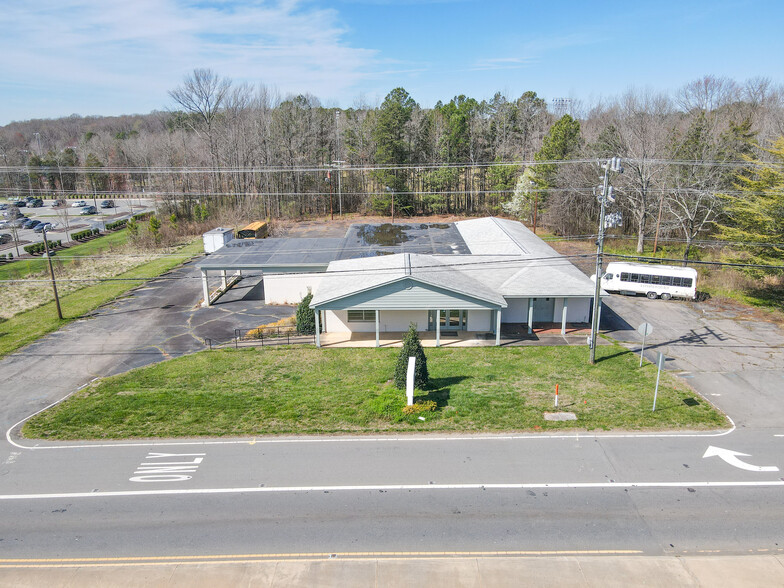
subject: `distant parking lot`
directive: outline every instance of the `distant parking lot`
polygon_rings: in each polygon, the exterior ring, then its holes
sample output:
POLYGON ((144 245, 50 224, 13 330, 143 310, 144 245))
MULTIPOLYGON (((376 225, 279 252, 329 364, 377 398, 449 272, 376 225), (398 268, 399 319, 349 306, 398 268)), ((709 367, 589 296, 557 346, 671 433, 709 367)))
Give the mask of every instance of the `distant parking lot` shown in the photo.
MULTIPOLYGON (((154 199, 111 199, 113 207, 102 207, 101 202, 106 199, 97 197, 83 200, 67 200, 64 205, 54 206, 55 201, 51 199, 43 200, 43 205, 38 207, 23 206, 18 208, 19 212, 27 218, 53 224, 47 231, 48 240, 58 240, 67 241, 72 232, 87 229, 97 228, 103 230, 106 223, 128 217, 134 214, 154 210, 155 204, 154 199), (95 207, 95 214, 81 214, 90 207, 95 207)), ((12 252, 16 255, 16 237, 19 247, 44 240, 41 232, 35 232, 35 228, 10 227, 12 213, 16 203, 2 200, 0 206, 6 205, 5 209, 0 211, 0 235, 9 234, 11 239, 0 239, 0 253, 12 252)))

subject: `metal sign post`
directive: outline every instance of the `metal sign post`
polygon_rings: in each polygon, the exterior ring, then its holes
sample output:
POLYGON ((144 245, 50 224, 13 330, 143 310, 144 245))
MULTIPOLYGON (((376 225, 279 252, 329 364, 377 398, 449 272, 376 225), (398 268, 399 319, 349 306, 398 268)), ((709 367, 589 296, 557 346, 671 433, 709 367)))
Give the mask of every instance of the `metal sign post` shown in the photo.
POLYGON ((658 366, 657 377, 654 398, 652 411, 655 411, 659 384, 661 371, 663 366, 664 360, 664 355, 660 352, 658 352, 657 364, 658 366))
POLYGON ((641 335, 643 339, 640 357, 639 367, 642 367, 644 349, 646 336, 652 334, 653 330, 653 326, 648 323, 642 323, 637 330, 641 335))

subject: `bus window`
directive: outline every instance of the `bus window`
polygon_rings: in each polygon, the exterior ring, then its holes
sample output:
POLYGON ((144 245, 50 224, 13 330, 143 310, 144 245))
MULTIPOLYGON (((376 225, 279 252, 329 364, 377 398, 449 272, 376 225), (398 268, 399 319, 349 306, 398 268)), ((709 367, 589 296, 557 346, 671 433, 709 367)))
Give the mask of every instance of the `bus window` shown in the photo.
POLYGON ((630 281, 633 282, 639 282, 639 274, 632 273, 630 281))
POLYGON ((621 281, 628 282, 629 280, 629 273, 625 272, 620 273, 620 277, 621 281))
POLYGON ((641 283, 651 284, 651 276, 649 275, 641 275, 640 280, 641 283))
POLYGON ((661 279, 661 285, 667 285, 667 286, 671 285, 672 282, 670 281, 672 280, 671 276, 662 276, 661 279))
POLYGON ((683 278, 682 283, 683 286, 686 287, 691 287, 692 285, 692 279, 690 278, 683 278))
POLYGON ((673 277, 672 281, 672 285, 675 286, 680 287, 682 282, 681 278, 679 277, 673 277))
POLYGON ((612 280, 613 278, 613 274, 611 273, 606 273, 604 277, 604 279, 608 280, 612 280))
POLYGON ((657 275, 652 275, 651 278, 651 283, 654 284, 660 284, 661 277, 657 275))

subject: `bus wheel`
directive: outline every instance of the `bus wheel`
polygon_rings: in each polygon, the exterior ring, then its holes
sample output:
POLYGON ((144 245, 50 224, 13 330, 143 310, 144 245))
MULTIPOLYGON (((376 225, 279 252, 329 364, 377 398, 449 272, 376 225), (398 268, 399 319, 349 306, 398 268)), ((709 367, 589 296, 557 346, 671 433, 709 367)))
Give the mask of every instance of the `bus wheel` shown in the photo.
POLYGON ((672 298, 671 294, 667 293, 663 293, 660 297, 664 300, 669 300, 672 298))
MULTIPOLYGON (((652 300, 657 298, 657 293, 652 291, 647 293, 647 298, 648 298, 652 300)), ((664 298, 664 295, 662 295, 662 298, 664 298)))

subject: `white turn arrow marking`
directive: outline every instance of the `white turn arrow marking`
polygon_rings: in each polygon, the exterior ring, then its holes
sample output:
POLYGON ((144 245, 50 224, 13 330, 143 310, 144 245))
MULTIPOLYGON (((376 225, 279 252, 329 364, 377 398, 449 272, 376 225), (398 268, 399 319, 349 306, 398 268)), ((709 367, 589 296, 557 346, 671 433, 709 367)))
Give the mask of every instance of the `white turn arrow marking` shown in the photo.
POLYGON ((780 470, 775 466, 756 466, 743 461, 737 456, 751 456, 744 453, 712 446, 709 446, 702 458, 718 456, 728 464, 738 468, 750 471, 763 472, 775 472, 780 470))

